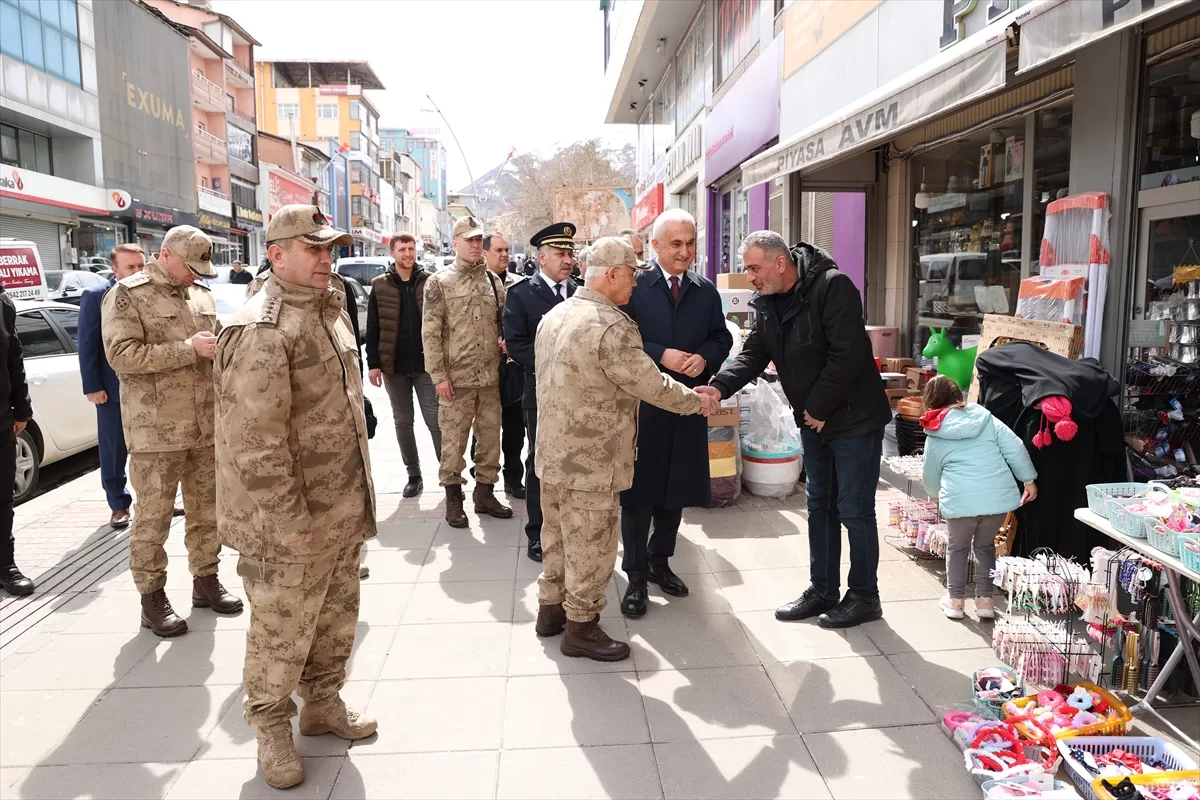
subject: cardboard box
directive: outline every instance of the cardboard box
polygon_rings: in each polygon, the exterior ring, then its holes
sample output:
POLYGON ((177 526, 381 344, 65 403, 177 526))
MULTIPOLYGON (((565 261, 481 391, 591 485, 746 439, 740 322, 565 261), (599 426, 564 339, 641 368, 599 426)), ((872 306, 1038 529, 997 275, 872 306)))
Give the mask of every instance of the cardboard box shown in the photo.
MULTIPOLYGON (((1066 358, 1078 359, 1083 350, 1083 330, 1081 326, 996 315, 984 315, 976 358, 990 347, 1016 341, 1034 344, 1066 358)), ((968 396, 969 402, 977 402, 979 394, 978 376, 973 373, 968 396)))
POLYGON ((902 373, 883 372, 881 377, 885 385, 885 389, 901 389, 906 388, 906 375, 902 373))
POLYGON ((889 358, 880 360, 883 365, 883 372, 896 373, 905 373, 908 368, 915 366, 915 361, 910 358, 889 358))
POLYGON ((922 390, 930 378, 931 371, 916 367, 909 367, 906 371, 906 388, 917 391, 922 390))
POLYGON ((753 289, 719 289, 719 294, 721 298, 723 314, 742 313, 754 311, 749 304, 754 294, 753 289))
POLYGON ((716 276, 717 289, 728 289, 749 290, 753 291, 753 286, 751 285, 747 273, 721 273, 716 276))
POLYGON ((735 396, 721 401, 721 407, 707 418, 709 427, 739 427, 741 422, 739 396, 735 396))

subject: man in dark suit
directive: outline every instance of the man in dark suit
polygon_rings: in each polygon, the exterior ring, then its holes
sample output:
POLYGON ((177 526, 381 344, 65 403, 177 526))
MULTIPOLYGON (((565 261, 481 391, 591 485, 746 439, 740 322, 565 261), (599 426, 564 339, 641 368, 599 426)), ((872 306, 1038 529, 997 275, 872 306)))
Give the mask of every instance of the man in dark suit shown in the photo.
POLYGON ((503 314, 503 330, 509 357, 523 367, 525 377, 522 401, 529 444, 526 462, 526 504, 529 518, 525 529, 528 540, 527 556, 534 561, 542 562, 540 487, 534 460, 537 424, 537 414, 534 343, 538 325, 545 313, 575 293, 575 287, 569 278, 575 265, 573 237, 576 229, 572 223, 560 222, 541 229, 529 241, 537 250, 539 269, 533 276, 512 286, 508 291, 503 314))
POLYGON ((87 399, 96 406, 101 479, 111 511, 110 525, 116 529, 126 528, 130 523, 130 508, 132 501, 127 485, 126 466, 128 454, 122 426, 119 382, 105 355, 101 331, 101 307, 104 296, 115 282, 141 271, 145 265, 145 255, 138 245, 126 242, 113 249, 110 255, 114 276, 106 286, 90 288, 81 295, 78 332, 78 350, 83 390, 87 399))
POLYGON ((16 331, 16 310, 13 302, 0 285, 0 488, 4 489, 0 494, 0 587, 10 595, 23 596, 34 593, 34 583, 20 571, 15 562, 15 554, 13 498, 16 475, 16 440, 24 431, 33 414, 24 366, 22 345, 16 331))
MULTIPOLYGON (((623 568, 630 581, 620 609, 626 617, 641 617, 647 610, 647 582, 656 583, 665 594, 680 597, 688 595, 688 586, 671 570, 667 560, 673 555, 683 508, 708 505, 711 500, 706 420, 698 415, 683 416, 643 403, 639 413, 637 457, 632 487, 622 493, 623 568)), ((657 255, 651 270, 638 274, 636 288, 629 303, 622 308, 639 326, 645 350, 664 372, 690 388, 705 385, 726 359, 732 346, 732 336, 726 326, 719 294, 713 283, 690 270, 696 255, 696 224, 690 213, 674 208, 656 218, 651 242, 657 255)))

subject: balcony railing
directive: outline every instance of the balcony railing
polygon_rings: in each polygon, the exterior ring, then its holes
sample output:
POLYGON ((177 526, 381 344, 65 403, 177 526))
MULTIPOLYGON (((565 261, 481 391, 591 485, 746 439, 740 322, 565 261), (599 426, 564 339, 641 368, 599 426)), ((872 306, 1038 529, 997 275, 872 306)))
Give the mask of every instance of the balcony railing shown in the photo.
POLYGON ((226 201, 230 200, 230 196, 202 185, 198 185, 197 190, 199 194, 207 195, 211 197, 226 201))
POLYGON ((237 61, 233 59, 226 59, 224 62, 227 74, 246 86, 251 88, 253 85, 252 70, 250 66, 237 61))
POLYGON ((256 123, 254 117, 250 114, 248 114, 236 108, 229 109, 236 118, 250 126, 254 126, 256 123))
POLYGON ((223 89, 205 76, 200 70, 192 70, 192 85, 194 96, 207 111, 222 111, 226 102, 226 95, 223 89))
POLYGON ((207 163, 227 163, 228 159, 226 142, 222 139, 197 126, 194 132, 194 149, 198 158, 207 163))
POLYGON ((197 185, 197 197, 199 209, 224 216, 232 216, 231 200, 225 195, 202 185, 197 185))

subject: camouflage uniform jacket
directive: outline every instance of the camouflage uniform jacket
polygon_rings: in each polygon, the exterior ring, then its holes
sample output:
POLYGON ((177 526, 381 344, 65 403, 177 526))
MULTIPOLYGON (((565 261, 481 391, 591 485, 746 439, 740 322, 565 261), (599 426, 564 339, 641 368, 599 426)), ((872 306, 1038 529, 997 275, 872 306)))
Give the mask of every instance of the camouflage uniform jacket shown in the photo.
POLYGON ((288 284, 272 274, 261 291, 248 300, 219 338, 215 356, 218 525, 222 542, 244 555, 269 561, 294 563, 375 537, 375 499, 371 475, 358 351, 343 309, 344 296, 334 288, 319 290, 288 284))
POLYGON ((117 282, 104 296, 102 307, 102 336, 106 357, 120 379, 122 421, 130 453, 170 452, 208 446, 213 443, 213 390, 211 361, 197 356, 190 338, 201 330, 219 334, 220 328, 210 290, 199 282, 189 287, 168 273, 153 257, 143 271, 117 282))
POLYGON ((499 381, 499 368, 502 356, 498 341, 502 333, 500 318, 506 295, 506 288, 500 279, 487 269, 483 260, 473 266, 456 257, 453 268, 430 275, 425 286, 422 334, 426 370, 435 384, 450 380, 456 387, 473 388, 496 386, 499 381))
POLYGON ((694 414, 701 408, 700 396, 661 371, 645 352, 637 325, 605 296, 585 287, 547 313, 538 327, 535 342, 535 370, 538 411, 538 426, 535 459, 537 473, 542 481, 578 491, 621 492, 632 485, 636 446, 639 401, 644 401, 678 414, 694 414))

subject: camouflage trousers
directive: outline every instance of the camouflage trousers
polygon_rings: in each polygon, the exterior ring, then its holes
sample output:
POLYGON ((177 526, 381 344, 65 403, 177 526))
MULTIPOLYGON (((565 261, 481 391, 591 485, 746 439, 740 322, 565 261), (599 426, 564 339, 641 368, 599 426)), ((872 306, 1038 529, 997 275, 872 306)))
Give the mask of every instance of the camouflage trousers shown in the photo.
POLYGON ((618 493, 576 491, 542 481, 541 488, 543 570, 539 580, 539 603, 544 605, 563 604, 569 620, 586 623, 597 616, 606 604, 605 592, 614 570, 618 543, 618 493))
POLYGON ((299 563, 266 562, 242 556, 238 564, 251 610, 244 669, 244 719, 251 727, 262 728, 289 721, 297 712, 291 693, 297 692, 306 703, 321 702, 335 698, 345 682, 347 666, 354 643, 359 615, 361 541, 299 563))
POLYGON ((438 422, 442 441, 440 459, 439 481, 442 486, 466 483, 463 474, 469 437, 473 428, 476 441, 475 474, 477 483, 493 485, 498 482, 500 467, 500 434, 502 411, 498 386, 478 388, 455 388, 453 400, 447 401, 439 397, 438 422))
POLYGON ((130 479, 135 496, 131 529, 130 566, 136 588, 142 595, 165 588, 168 562, 164 546, 169 534, 178 487, 182 483, 185 518, 185 541, 191 575, 199 577, 217 574, 221 547, 217 531, 216 511, 215 449, 210 446, 173 452, 135 453, 130 455, 130 479))

